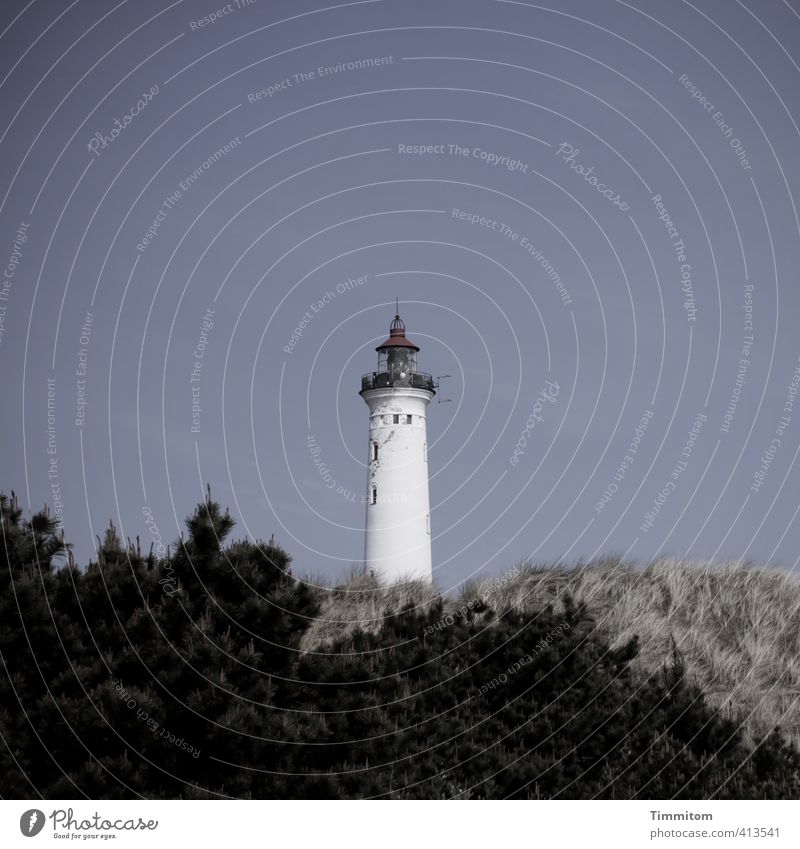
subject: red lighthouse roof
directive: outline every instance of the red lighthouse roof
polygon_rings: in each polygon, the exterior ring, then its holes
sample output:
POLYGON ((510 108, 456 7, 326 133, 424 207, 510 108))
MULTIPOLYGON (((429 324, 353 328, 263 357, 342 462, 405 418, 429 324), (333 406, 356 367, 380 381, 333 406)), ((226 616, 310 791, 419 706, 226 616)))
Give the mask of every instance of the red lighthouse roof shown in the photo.
POLYGON ((379 352, 390 347, 401 347, 410 348, 416 351, 421 349, 405 336, 405 325, 398 313, 390 324, 390 337, 375 349, 379 352))

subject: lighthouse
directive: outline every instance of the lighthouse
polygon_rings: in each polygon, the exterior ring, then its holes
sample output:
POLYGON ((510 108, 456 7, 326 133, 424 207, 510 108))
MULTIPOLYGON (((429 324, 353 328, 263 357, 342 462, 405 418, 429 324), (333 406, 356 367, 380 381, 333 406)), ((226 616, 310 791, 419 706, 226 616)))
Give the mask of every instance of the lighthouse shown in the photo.
POLYGON ((377 371, 362 376, 360 394, 369 408, 369 436, 367 476, 365 546, 365 568, 385 582, 407 579, 432 580, 431 537, 428 478, 426 413, 428 405, 435 393, 433 377, 417 371, 417 355, 420 348, 406 337, 406 329, 398 311, 390 326, 389 337, 376 348, 378 355, 377 371))

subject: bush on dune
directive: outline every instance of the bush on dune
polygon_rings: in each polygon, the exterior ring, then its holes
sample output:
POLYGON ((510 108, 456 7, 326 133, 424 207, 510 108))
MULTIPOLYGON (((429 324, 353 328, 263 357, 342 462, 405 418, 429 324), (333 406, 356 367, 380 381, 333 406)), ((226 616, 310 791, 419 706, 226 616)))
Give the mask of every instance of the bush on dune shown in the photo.
POLYGON ((789 613, 796 586, 768 574, 696 571, 683 564, 657 564, 640 574, 613 561, 572 570, 519 568, 511 579, 471 583, 458 598, 444 598, 422 583, 384 587, 360 573, 331 589, 294 578, 289 555, 277 546, 228 540, 234 523, 209 496, 186 521, 187 534, 161 559, 120 541, 111 525, 87 569, 78 569, 46 511, 24 520, 15 500, 0 496, 5 561, 0 577, 0 795, 5 797, 314 798, 797 798, 800 794, 798 750, 769 724, 775 708, 748 711, 747 692, 770 681, 792 682, 795 668, 785 664, 797 639, 789 613), (715 697, 707 681, 730 684, 728 699, 715 697), (771 641, 755 632, 772 627, 771 641), (761 610, 767 601, 781 610, 761 610))

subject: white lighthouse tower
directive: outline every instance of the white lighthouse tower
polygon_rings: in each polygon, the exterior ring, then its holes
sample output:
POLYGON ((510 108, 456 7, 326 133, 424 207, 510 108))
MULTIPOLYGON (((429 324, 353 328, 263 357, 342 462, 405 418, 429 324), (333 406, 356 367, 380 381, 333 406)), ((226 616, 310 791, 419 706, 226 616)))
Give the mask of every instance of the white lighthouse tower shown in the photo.
POLYGON ((365 567, 386 582, 402 579, 432 580, 426 421, 427 406, 435 393, 433 377, 417 371, 417 353, 421 349, 405 337, 405 324, 397 313, 390 326, 390 337, 378 347, 378 370, 363 376, 360 394, 369 407, 369 444, 366 507, 365 567))

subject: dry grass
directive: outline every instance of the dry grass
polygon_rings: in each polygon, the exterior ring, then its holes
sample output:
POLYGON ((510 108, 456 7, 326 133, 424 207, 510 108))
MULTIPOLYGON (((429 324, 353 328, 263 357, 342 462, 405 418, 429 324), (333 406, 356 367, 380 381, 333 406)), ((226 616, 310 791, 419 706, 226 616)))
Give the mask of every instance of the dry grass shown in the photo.
POLYGON ((558 607, 566 590, 578 601, 585 601, 600 633, 616 647, 637 634, 641 651, 633 666, 647 677, 658 671, 671 656, 673 640, 683 655, 689 679, 701 686, 712 705, 733 711, 744 720, 746 736, 751 743, 778 725, 800 746, 800 579, 791 573, 732 564, 715 565, 664 559, 638 571, 614 558, 578 567, 525 568, 518 578, 498 588, 492 581, 481 582, 471 589, 496 609, 523 609, 550 601, 558 607))
MULTIPOLYGON (((673 640, 684 657, 688 676, 702 688, 711 703, 744 719, 746 736, 751 743, 778 725, 800 746, 800 578, 790 573, 733 564, 714 565, 663 559, 640 571, 612 558, 573 567, 520 565, 499 579, 471 581, 456 598, 445 599, 445 614, 478 597, 495 610, 536 608, 549 601, 559 608, 566 591, 577 601, 585 601, 599 631, 615 647, 637 634, 641 651, 633 665, 646 677, 655 674, 671 656, 673 640)), ((308 651, 351 633, 356 627, 377 632, 387 611, 397 610, 409 603, 423 611, 440 597, 435 589, 421 582, 399 583, 385 588, 363 573, 354 573, 340 586, 326 591, 321 614, 303 638, 302 650, 308 651)))
POLYGON ((349 635, 357 628, 372 633, 378 632, 387 614, 398 611, 409 604, 421 612, 429 608, 440 596, 437 590, 429 584, 419 580, 399 581, 387 586, 382 585, 365 571, 360 570, 349 573, 341 584, 331 588, 317 587, 322 596, 320 615, 311 624, 304 634, 300 644, 301 651, 310 653, 322 646, 326 646, 349 635))

